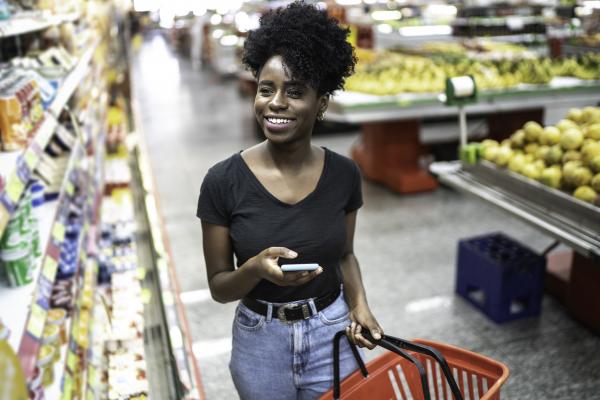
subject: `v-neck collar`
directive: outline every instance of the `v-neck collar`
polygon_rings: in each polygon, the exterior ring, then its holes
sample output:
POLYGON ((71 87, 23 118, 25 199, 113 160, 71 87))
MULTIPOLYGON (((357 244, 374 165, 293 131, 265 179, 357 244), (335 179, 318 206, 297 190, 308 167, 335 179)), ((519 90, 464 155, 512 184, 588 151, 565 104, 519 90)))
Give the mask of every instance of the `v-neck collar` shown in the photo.
POLYGON ((326 147, 322 147, 325 153, 324 156, 324 163, 319 180, 318 180, 317 184, 313 190, 303 198, 294 204, 287 203, 281 200, 271 193, 259 180, 247 164, 241 155, 241 151, 235 154, 233 158, 237 159, 241 167, 258 189, 265 195, 277 204, 287 207, 297 207, 306 202, 316 194, 324 182, 328 167, 330 155, 329 156, 329 151, 326 147))

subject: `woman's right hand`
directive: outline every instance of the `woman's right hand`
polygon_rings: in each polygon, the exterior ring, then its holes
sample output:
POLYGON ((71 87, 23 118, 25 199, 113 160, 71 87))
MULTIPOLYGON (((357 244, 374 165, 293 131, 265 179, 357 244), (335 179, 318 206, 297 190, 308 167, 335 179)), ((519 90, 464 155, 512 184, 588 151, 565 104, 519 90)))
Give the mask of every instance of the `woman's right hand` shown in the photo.
POLYGON ((266 249, 248 261, 249 264, 253 269, 259 278, 265 279, 279 286, 298 286, 308 282, 323 272, 322 266, 311 272, 304 271, 294 272, 283 272, 278 264, 278 260, 280 257, 288 259, 293 259, 297 257, 297 253, 284 247, 271 247, 266 249))

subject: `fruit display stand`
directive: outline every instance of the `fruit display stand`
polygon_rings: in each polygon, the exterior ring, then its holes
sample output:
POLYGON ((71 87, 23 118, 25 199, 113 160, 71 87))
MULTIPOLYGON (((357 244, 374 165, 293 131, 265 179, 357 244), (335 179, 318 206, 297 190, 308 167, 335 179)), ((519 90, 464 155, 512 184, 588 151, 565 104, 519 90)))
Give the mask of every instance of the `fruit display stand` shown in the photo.
POLYGON ((438 176, 439 182, 479 198, 500 208, 563 243, 573 249, 573 253, 553 253, 548 256, 546 285, 548 291, 564 302, 569 310, 574 316, 594 329, 600 332, 600 321, 597 316, 600 300, 597 295, 600 283, 600 208, 577 199, 559 190, 551 188, 485 161, 481 161, 473 165, 456 162, 448 163, 433 163, 430 170, 438 176))
MULTIPOLYGON (((352 92, 338 92, 330 101, 326 118, 332 121, 360 124, 362 128, 361 140, 352 148, 352 156, 360 166, 366 178, 379 182, 400 193, 407 193, 432 190, 438 186, 436 180, 419 165, 419 158, 425 151, 419 139, 420 120, 430 117, 445 117, 457 115, 456 108, 444 106, 435 93, 416 94, 409 93, 392 96, 378 96, 352 92)), ((477 103, 465 107, 469 115, 483 114, 487 119, 490 137, 500 139, 504 138, 528 121, 543 122, 545 107, 566 107, 573 104, 582 103, 594 104, 600 101, 600 81, 587 81, 566 77, 556 77, 547 85, 527 85, 523 84, 511 89, 480 91, 477 103)))

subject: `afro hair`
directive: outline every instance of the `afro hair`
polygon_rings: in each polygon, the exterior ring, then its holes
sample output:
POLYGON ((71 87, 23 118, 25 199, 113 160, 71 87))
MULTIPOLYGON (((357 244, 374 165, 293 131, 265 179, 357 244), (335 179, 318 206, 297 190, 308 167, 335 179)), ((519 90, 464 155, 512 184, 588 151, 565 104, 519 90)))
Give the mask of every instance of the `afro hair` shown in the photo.
POLYGON ((262 67, 272 56, 277 55, 281 56, 286 66, 290 68, 294 79, 305 82, 316 90, 318 95, 329 94, 343 87, 345 79, 353 73, 356 60, 352 46, 346 41, 350 30, 340 27, 337 20, 328 17, 325 12, 318 9, 314 6, 306 4, 302 1, 295 1, 286 7, 270 11, 261 17, 259 28, 250 32, 244 45, 243 64, 257 77, 262 67))

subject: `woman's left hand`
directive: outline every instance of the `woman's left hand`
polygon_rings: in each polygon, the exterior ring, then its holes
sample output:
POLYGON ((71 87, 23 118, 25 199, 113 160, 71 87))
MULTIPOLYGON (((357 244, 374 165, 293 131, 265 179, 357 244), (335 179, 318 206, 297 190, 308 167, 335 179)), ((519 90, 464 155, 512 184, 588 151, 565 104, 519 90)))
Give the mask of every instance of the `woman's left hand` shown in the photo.
POLYGON ((367 329, 376 340, 380 339, 383 332, 383 330, 369 309, 368 305, 365 304, 354 307, 350 312, 349 318, 352 322, 350 326, 346 328, 346 334, 352 343, 360 347, 366 347, 369 349, 373 349, 375 345, 363 337, 361 333, 363 329, 367 329))

